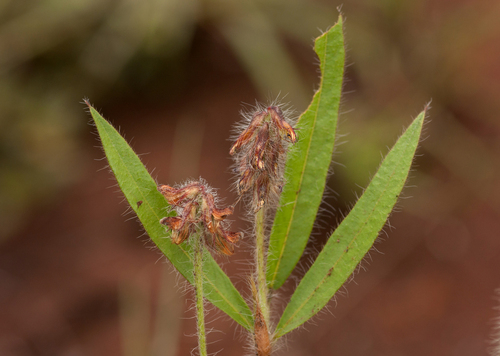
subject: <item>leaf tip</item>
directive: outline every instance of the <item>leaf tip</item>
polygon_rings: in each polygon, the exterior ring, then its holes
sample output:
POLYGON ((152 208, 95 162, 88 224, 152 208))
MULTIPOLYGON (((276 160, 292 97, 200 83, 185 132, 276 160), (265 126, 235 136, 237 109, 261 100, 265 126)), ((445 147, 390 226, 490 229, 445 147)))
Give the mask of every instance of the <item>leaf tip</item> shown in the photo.
POLYGON ((95 109, 90 102, 88 97, 85 97, 81 100, 83 100, 83 104, 84 104, 88 107, 84 109, 93 117, 91 118, 95 120, 94 115, 92 111, 94 110, 95 112, 95 109))
POLYGON ((339 25, 343 26, 342 25, 343 23, 342 6, 341 4, 337 9, 339 12, 339 14, 337 22, 334 26, 339 25))
POLYGON ((325 38, 330 35, 337 31, 340 27, 340 33, 342 38, 343 34, 343 23, 344 19, 342 14, 341 11, 341 6, 337 9, 339 10, 339 14, 337 22, 332 26, 328 27, 325 31, 322 32, 321 35, 316 38, 314 42, 314 47, 316 51, 318 43, 321 39, 325 38))
POLYGON ((428 115, 428 113, 431 108, 432 98, 430 101, 425 104, 424 109, 420 113, 415 120, 416 121, 420 122, 419 126, 421 126, 425 123, 424 122, 428 115))
POLYGON ((88 98, 86 97, 83 98, 83 103, 87 105, 89 109, 93 106, 91 105, 88 98))
POLYGON ((426 112, 431 109, 431 106, 432 100, 431 98, 427 104, 426 102, 426 104, 423 111, 425 115, 424 116, 428 113, 426 112))

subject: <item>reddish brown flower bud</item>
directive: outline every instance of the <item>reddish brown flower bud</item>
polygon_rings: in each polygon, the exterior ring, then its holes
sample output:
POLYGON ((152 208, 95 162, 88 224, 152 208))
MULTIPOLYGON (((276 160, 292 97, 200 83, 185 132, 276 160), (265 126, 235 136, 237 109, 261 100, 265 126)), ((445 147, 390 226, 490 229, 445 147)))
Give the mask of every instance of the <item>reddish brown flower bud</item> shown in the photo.
POLYGON ((160 220, 160 223, 169 227, 170 229, 175 230, 179 230, 182 225, 183 220, 181 218, 177 217, 165 217, 160 220))
POLYGON ((247 144, 251 140, 254 135, 255 131, 259 128, 263 121, 266 116, 265 110, 260 112, 256 112, 253 116, 252 120, 249 125, 239 136, 237 140, 230 150, 230 154, 232 155, 242 146, 247 144))
POLYGON ((241 178, 238 183, 238 193, 241 194, 245 192, 253 185, 254 171, 250 168, 248 168, 242 173, 241 178))
POLYGON ((237 232, 231 232, 227 231, 218 223, 217 223, 215 231, 210 242, 215 249, 227 255, 233 254, 234 250, 233 244, 237 242, 240 238, 241 234, 237 232))
POLYGON ((221 221, 225 219, 228 215, 232 215, 234 211, 234 207, 232 206, 222 209, 213 208, 212 214, 215 220, 221 221))
POLYGON ((296 143, 296 134, 294 130, 285 120, 282 111, 279 107, 275 106, 268 107, 268 111, 274 123, 280 132, 292 143, 296 143))
POLYGON ((214 233, 212 241, 211 239, 212 247, 215 249, 226 255, 231 255, 234 253, 234 249, 232 245, 227 243, 226 238, 225 240, 221 234, 215 234, 214 233))
POLYGON ((190 202, 184 207, 180 216, 176 217, 167 217, 160 220, 160 223, 167 226, 172 230, 172 240, 175 244, 179 244, 186 240, 194 231, 194 227, 193 225, 196 221, 196 214, 198 203, 194 202, 190 202))
POLYGON ((171 205, 176 205, 186 199, 191 199, 199 193, 199 187, 196 183, 192 183, 178 189, 171 187, 167 185, 162 185, 157 188, 164 196, 171 205))
POLYGON ((266 149, 269 142, 269 125, 267 122, 263 124, 261 129, 260 129, 255 141, 255 146, 253 150, 254 156, 251 162, 254 169, 264 170, 265 166, 264 157, 265 152, 266 154, 266 149))
POLYGON ((225 239, 231 243, 235 243, 241 238, 242 234, 243 233, 237 232, 227 232, 225 236, 225 239))

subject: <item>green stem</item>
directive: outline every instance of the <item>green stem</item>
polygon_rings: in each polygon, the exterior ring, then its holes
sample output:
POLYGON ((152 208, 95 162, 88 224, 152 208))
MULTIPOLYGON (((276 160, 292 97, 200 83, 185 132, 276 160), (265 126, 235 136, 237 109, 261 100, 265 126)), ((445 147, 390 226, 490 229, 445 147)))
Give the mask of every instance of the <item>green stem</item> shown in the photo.
POLYGON ((255 230, 256 236, 256 247, 255 256, 256 260, 257 288, 259 299, 260 308, 264 318, 266 325, 269 325, 269 314, 268 295, 268 288, 266 280, 266 262, 265 233, 264 229, 265 207, 262 207, 256 214, 255 230))
POLYGON ((204 318, 204 308, 203 285, 203 275, 202 271, 203 261, 203 238, 200 233, 196 238, 194 256, 194 275, 196 298, 197 322, 198 343, 199 351, 199 356, 207 356, 206 339, 205 325, 204 318))

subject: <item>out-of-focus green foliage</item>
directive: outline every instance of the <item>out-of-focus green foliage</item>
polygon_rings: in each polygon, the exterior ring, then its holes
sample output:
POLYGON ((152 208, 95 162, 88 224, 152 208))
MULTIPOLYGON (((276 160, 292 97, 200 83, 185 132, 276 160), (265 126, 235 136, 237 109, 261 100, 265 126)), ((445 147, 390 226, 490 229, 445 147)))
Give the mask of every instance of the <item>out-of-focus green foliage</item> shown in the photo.
POLYGON ((297 105, 306 95, 296 67, 293 63, 278 32, 288 31, 292 36, 305 38, 305 34, 292 25, 294 17, 276 16, 286 4, 287 13, 294 13, 290 9, 301 8, 315 24, 312 31, 330 22, 329 14, 335 14, 333 9, 326 11, 323 7, 296 0, 287 3, 258 1, 168 0, 82 0, 78 1, 42 0, 37 2, 23 1, 3 1, 0 5, 0 135, 0 201, 0 240, 15 231, 27 210, 35 203, 51 200, 60 188, 78 179, 80 156, 76 135, 84 125, 78 103, 85 95, 102 101, 138 87, 146 88, 160 76, 167 87, 175 82, 191 44, 196 28, 202 26, 220 32, 234 51, 262 96, 276 95, 283 89, 297 105))
MULTIPOLYGON (((100 105, 125 94, 155 95, 164 99, 165 89, 183 82, 187 74, 183 66, 197 28, 223 39, 232 49, 263 98, 282 92, 299 112, 303 111, 317 79, 311 77, 305 86, 304 73, 295 62, 317 35, 337 18, 339 2, 296 0, 143 0, 80 0, 76 1, 54 0, 5 0, 0 2, 0 223, 0 239, 14 232, 33 203, 51 201, 60 188, 78 179, 82 161, 77 136, 85 124, 79 103, 84 96, 90 96, 100 105), (293 58, 288 47, 298 44, 294 52, 293 58)), ((352 0, 342 5, 347 25, 347 100, 341 111, 357 110, 344 116, 341 133, 356 132, 348 137, 349 144, 342 146, 342 162, 348 169, 338 170, 336 191, 347 198, 354 187, 352 182, 364 186, 367 182, 366 167, 376 168, 383 150, 401 125, 400 118, 417 114, 421 103, 433 98, 434 117, 446 117, 445 121, 433 123, 441 131, 460 133, 459 139, 447 133, 448 143, 432 138, 424 142, 424 147, 456 176, 464 180, 474 193, 492 201, 492 185, 500 168, 493 164, 497 155, 471 126, 499 128, 500 94, 498 40, 500 36, 499 4, 483 0, 468 2, 352 0), (470 165, 489 174, 470 176, 470 165), (469 154, 457 155, 458 148, 469 154), (488 158, 476 159, 477 154, 488 158)))

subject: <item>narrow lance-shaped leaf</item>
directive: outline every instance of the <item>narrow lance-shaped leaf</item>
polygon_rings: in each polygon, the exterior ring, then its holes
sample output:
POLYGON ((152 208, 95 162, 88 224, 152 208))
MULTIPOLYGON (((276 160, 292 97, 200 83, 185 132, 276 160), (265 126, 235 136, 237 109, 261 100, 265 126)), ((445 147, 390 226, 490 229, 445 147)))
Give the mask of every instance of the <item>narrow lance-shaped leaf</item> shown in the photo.
MULTIPOLYGON (((165 229, 158 221, 166 215, 168 204, 164 198, 157 190, 156 184, 138 157, 119 133, 87 102, 92 116, 97 127, 109 165, 114 173, 119 185, 131 207, 138 216, 146 231, 150 237, 175 267, 192 285, 193 281, 193 258, 191 247, 186 243, 179 245, 173 244, 170 239, 166 238, 167 233, 165 229)), ((227 314, 246 329, 251 330, 253 326, 252 314, 248 306, 229 278, 221 269, 209 253, 205 251, 204 260, 204 289, 206 298, 216 306, 227 314)))
POLYGON ((301 325, 322 309, 352 273, 365 254, 370 249, 392 210, 406 181, 419 140, 425 115, 425 109, 414 121, 400 138, 386 157, 366 190, 354 207, 331 236, 321 252, 296 289, 279 322, 276 329, 276 339, 301 325))
POLYGON ((299 139, 288 155, 285 171, 286 183, 280 198, 280 206, 276 214, 270 237, 268 259, 267 280, 271 287, 277 289, 285 282, 300 258, 309 238, 323 194, 329 167, 331 162, 334 146, 342 83, 345 55, 342 28, 342 17, 339 17, 337 24, 315 40, 315 50, 320 60, 321 78, 320 86, 307 110, 302 114, 297 124, 299 139))

